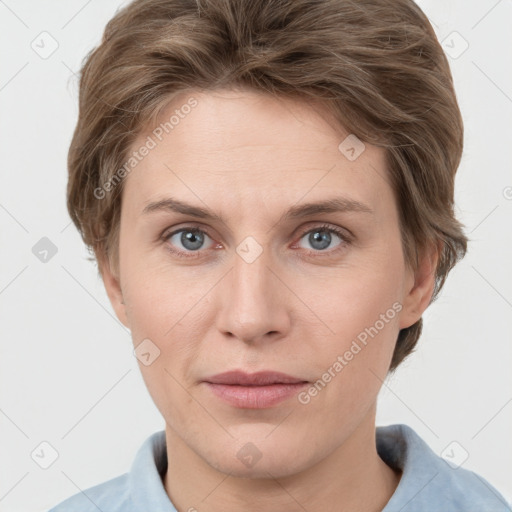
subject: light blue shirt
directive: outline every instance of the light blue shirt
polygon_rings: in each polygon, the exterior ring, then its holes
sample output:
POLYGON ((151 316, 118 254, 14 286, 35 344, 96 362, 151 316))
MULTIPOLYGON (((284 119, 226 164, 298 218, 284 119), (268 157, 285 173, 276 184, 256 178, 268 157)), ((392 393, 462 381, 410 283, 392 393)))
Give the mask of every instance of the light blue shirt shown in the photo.
MULTIPOLYGON (((497 490, 475 473, 461 467, 455 468, 433 452, 425 442, 407 425, 392 425, 376 429, 377 450, 381 458, 390 466, 402 470, 402 476, 398 486, 382 512, 511 512, 511 508, 497 490)), ((130 472, 76 494, 48 512, 177 512, 167 495, 162 482, 167 466, 165 432, 161 431, 150 436, 139 449, 132 466, 130 472)))

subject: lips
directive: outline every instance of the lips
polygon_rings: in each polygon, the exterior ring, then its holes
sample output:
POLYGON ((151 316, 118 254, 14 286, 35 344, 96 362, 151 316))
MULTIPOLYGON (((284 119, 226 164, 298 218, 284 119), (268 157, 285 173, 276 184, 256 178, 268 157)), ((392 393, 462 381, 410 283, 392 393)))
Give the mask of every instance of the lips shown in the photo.
POLYGON ((245 386, 266 386, 276 384, 295 384, 308 382, 306 380, 294 377, 280 372, 268 371, 261 371, 256 373, 250 374, 240 371, 228 371, 205 379, 205 381, 214 384, 219 384, 245 386))
POLYGON ((206 387, 218 398, 232 406, 245 409, 262 409, 272 407, 291 398, 310 383, 302 379, 279 372, 265 371, 249 374, 242 371, 230 371, 210 377, 204 380, 206 387))

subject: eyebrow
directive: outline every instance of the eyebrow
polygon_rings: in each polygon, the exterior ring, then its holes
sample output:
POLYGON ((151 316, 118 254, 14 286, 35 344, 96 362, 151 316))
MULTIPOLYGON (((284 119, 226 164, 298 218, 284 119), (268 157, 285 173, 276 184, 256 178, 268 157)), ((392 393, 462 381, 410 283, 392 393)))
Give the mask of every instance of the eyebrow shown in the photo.
POLYGON ((204 219, 216 220, 224 222, 221 216, 215 214, 209 210, 201 207, 192 205, 172 198, 167 198, 159 201, 152 202, 146 205, 142 213, 146 214, 158 211, 171 211, 204 219))
POLYGON ((285 220, 299 218, 317 214, 326 213, 349 212, 360 212, 373 214, 373 210, 364 203, 344 197, 335 197, 323 201, 306 203, 294 206, 282 215, 280 222, 285 220))
MULTIPOLYGON (((350 212, 359 212, 373 214, 374 212, 370 207, 365 204, 358 201, 343 197, 335 197, 323 201, 306 203, 295 205, 282 215, 278 222, 305 217, 317 214, 327 213, 350 212)), ((186 203, 173 198, 167 198, 158 201, 152 202, 146 205, 142 213, 147 214, 159 211, 170 211, 203 219, 220 221, 225 223, 225 220, 220 216, 205 208, 186 203)))

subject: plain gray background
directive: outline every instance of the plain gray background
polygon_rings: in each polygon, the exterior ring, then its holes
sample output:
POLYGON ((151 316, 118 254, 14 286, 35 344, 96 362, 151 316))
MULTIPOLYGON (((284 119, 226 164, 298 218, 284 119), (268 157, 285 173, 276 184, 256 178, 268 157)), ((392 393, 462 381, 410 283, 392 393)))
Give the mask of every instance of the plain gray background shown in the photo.
MULTIPOLYGON (((1 160, 0 219, 1 227, 0 306, 2 323, 0 401, 0 511, 42 511, 74 493, 128 471, 142 440, 165 425, 145 388, 134 357, 129 331, 116 320, 97 272, 66 212, 65 199, 67 150, 77 117, 77 75, 83 56, 99 42, 104 26, 122 3, 117 0, 29 1, 0 0, 0 121, 1 160), (44 262, 36 256, 43 246, 51 247, 44 262)), ((418 3, 428 15, 449 57, 465 125, 465 149, 457 180, 457 213, 471 239, 468 255, 452 273, 439 299, 426 311, 424 332, 417 351, 382 387, 377 424, 406 423, 415 429, 439 455, 447 452, 491 482, 512 501, 512 375, 510 371, 512 359, 512 246, 510 232, 512 208, 512 67, 512 1, 423 0, 418 3)))

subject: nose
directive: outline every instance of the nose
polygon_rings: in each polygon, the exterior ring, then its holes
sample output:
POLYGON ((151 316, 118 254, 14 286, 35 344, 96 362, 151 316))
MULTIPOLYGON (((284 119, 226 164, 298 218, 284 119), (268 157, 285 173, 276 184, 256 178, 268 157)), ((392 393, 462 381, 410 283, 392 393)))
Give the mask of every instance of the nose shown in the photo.
POLYGON ((230 336, 251 344, 279 339, 286 336, 291 324, 291 293, 287 288, 265 251, 256 260, 249 262, 238 254, 234 255, 233 267, 227 276, 221 289, 217 290, 221 304, 216 320, 218 330, 226 336, 230 336))

